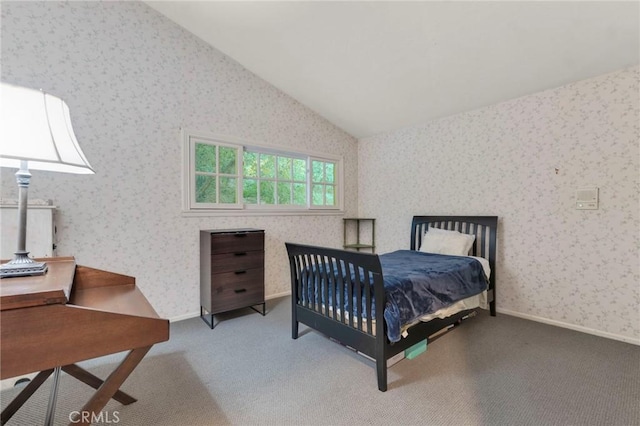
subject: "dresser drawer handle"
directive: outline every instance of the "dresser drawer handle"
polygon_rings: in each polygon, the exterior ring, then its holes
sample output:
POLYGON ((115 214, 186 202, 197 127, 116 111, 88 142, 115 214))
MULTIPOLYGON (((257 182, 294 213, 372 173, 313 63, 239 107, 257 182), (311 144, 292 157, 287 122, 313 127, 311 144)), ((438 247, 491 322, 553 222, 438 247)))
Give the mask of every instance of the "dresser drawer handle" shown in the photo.
POLYGON ((244 274, 248 273, 247 272, 246 270, 242 270, 241 271, 237 271, 233 272, 237 275, 244 274))
POLYGON ((233 254, 235 255, 233 256, 245 256, 248 254, 245 252, 237 252, 233 254))
POLYGON ((244 288, 240 289, 236 289, 233 291, 237 294, 242 293, 248 291, 244 288))

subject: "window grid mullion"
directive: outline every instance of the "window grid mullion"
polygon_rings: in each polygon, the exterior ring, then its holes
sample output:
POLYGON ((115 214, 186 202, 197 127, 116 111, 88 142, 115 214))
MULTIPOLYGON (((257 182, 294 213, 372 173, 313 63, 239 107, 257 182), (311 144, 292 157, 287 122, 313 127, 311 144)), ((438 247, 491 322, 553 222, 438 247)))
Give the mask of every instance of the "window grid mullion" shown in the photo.
POLYGON ((216 192, 215 190, 216 198, 216 199, 215 203, 220 204, 220 169, 219 165, 220 153, 220 149, 219 145, 215 145, 216 157, 216 162, 215 167, 216 173, 216 177, 215 181, 216 185, 216 192))

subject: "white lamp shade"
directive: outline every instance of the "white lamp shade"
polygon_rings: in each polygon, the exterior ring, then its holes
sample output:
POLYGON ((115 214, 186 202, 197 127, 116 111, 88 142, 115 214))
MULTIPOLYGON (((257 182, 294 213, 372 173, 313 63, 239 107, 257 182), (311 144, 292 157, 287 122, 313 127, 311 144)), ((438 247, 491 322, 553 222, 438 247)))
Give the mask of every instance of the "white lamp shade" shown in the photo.
POLYGON ((20 161, 28 161, 28 169, 34 169, 82 174, 93 174, 94 172, 79 146, 72 128, 68 105, 61 99, 45 92, 1 82, 0 90, 0 167, 20 168, 20 161))

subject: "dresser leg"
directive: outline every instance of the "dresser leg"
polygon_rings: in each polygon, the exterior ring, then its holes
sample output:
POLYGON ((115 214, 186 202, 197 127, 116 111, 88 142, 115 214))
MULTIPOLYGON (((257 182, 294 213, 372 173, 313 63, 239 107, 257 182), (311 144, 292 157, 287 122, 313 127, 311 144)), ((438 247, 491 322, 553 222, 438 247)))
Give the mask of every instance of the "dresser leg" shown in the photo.
POLYGON ((262 311, 259 311, 259 310, 255 308, 255 304, 254 306, 250 306, 250 308, 259 313, 263 316, 266 316, 266 302, 264 302, 260 305, 262 305, 262 311))
POLYGON ((212 329, 214 329, 215 325, 214 324, 214 315, 212 314, 207 313, 206 310, 205 311, 201 305, 200 314, 200 316, 203 321, 212 329), (207 316, 210 315, 210 321, 207 321, 207 316))

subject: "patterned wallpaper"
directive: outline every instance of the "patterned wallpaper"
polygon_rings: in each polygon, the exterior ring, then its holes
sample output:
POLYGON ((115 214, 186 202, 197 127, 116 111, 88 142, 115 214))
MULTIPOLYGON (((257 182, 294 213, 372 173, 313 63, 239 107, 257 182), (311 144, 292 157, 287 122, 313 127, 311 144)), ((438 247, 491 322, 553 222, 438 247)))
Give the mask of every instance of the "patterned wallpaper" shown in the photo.
MULTIPOLYGON (((51 199, 58 208, 58 255, 74 255, 80 264, 132 275, 160 315, 173 318, 199 312, 199 229, 251 227, 266 229, 266 297, 289 292, 289 275, 284 241, 293 241, 334 246, 342 245, 342 216, 181 217, 181 152, 180 127, 212 133, 225 134, 269 144, 301 148, 344 156, 346 214, 357 214, 357 141, 141 2, 1 2, 2 80, 53 92, 68 102, 78 141, 97 174, 88 176, 33 171, 30 198, 51 199)), ((2 198, 16 198, 14 171, 2 171, 2 198)))
POLYGON ((377 218, 378 247, 380 252, 408 248, 410 217, 415 214, 445 214, 496 215, 500 216, 497 276, 498 309, 640 343, 640 238, 639 161, 640 125, 639 88, 640 68, 634 67, 477 110, 361 140, 359 144, 359 214, 377 218), (576 210, 575 204, 576 189, 591 186, 600 187, 600 205, 598 210, 576 210))

